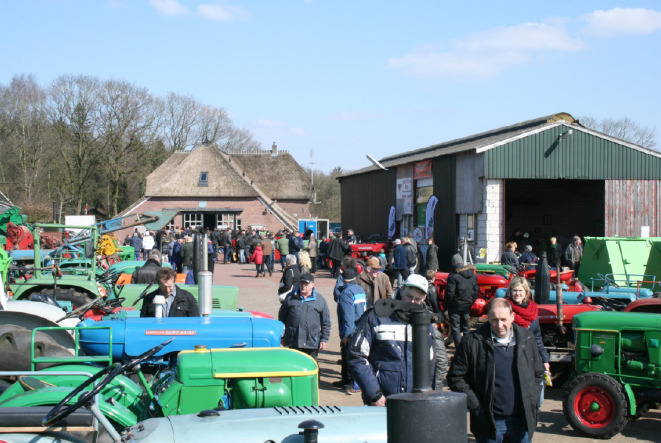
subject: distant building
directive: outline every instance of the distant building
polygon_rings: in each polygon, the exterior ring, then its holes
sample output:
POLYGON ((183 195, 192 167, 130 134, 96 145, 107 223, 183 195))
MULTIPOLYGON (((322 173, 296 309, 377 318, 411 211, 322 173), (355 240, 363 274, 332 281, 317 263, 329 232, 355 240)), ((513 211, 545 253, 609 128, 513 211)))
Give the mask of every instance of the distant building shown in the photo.
MULTIPOLYGON (((276 231, 285 227, 294 228, 298 226, 297 219, 309 217, 311 187, 310 178, 289 153, 278 149, 274 143, 271 151, 242 152, 223 152, 215 145, 201 145, 188 152, 177 152, 173 154, 147 177, 145 196, 126 209, 120 215, 163 210, 178 212, 168 227, 178 226, 184 228, 201 226, 212 229, 216 227, 238 229, 250 226, 262 226, 266 229, 276 231)), ((118 235, 121 239, 133 230, 126 230, 118 235)))
POLYGON ((387 170, 373 166, 340 175, 342 225, 351 227, 363 238, 376 234, 387 235, 389 209, 396 207, 396 235, 413 234, 425 239, 426 204, 432 195, 438 199, 434 212, 433 236, 439 248, 440 265, 449 270, 450 260, 462 237, 468 239, 471 253, 478 263, 498 261, 504 245, 516 230, 529 233, 530 243, 535 247, 543 245, 547 237, 556 235, 565 246, 573 234, 584 236, 661 236, 661 154, 584 127, 568 113, 559 113, 384 158, 379 161, 387 170))

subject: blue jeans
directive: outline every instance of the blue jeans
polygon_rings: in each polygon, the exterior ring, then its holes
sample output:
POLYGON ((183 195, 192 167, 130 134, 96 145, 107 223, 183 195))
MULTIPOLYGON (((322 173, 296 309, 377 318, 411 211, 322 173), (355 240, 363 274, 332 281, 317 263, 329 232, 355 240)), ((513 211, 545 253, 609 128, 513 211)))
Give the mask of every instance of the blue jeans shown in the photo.
POLYGON ((476 437, 476 441, 479 443, 501 443, 505 442, 520 443, 531 443, 524 421, 520 416, 495 416, 496 434, 496 439, 476 437))
POLYGON ((241 264, 245 264, 246 262, 245 250, 243 249, 239 249, 239 260, 241 264))
POLYGON ((449 316, 449 321, 453 338, 455 345, 455 349, 457 348, 462 338, 462 334, 466 334, 470 331, 469 323, 469 319, 470 315, 469 312, 464 313, 460 313, 454 312, 450 309, 449 316))

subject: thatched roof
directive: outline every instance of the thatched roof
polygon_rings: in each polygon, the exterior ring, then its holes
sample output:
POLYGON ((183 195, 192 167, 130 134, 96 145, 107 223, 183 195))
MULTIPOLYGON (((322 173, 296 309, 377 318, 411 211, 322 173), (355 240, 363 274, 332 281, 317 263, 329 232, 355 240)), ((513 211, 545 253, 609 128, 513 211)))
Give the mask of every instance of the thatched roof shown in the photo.
POLYGON ((201 145, 189 152, 175 153, 148 176, 145 195, 149 197, 221 197, 228 198, 257 197, 259 193, 256 187, 272 199, 288 199, 309 200, 311 193, 310 179, 290 154, 282 152, 272 156, 271 150, 245 153, 223 153, 214 145, 201 145), (201 172, 207 172, 207 181, 206 186, 200 183, 201 172))

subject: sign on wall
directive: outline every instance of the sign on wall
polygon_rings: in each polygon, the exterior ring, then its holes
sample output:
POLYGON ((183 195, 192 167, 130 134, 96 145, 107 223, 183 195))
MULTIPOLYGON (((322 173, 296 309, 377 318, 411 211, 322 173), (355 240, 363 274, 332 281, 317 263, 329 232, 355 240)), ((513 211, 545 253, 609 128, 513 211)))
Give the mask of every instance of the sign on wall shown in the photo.
POLYGON ((425 203, 429 200, 433 193, 433 186, 426 186, 422 187, 418 187, 416 190, 416 203, 420 204, 421 203, 425 203))
POLYGON ((408 199, 412 198, 413 186, 413 180, 410 178, 403 178, 401 179, 397 179, 397 190, 396 199, 408 199))
POLYGON ((414 163, 414 179, 419 179, 432 177, 432 161, 430 160, 414 163))

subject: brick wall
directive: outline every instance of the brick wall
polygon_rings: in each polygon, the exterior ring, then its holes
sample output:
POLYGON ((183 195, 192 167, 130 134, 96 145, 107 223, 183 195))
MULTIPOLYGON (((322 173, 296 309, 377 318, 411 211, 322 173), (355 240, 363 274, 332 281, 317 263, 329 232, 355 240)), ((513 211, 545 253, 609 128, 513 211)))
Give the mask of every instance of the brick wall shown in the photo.
MULTIPOLYGON (((271 212, 267 212, 265 207, 258 199, 242 198, 209 198, 204 200, 200 199, 180 198, 169 198, 155 197, 148 200, 131 211, 130 214, 148 211, 158 211, 166 209, 184 208, 194 212, 199 209, 201 200, 206 202, 206 208, 201 208, 207 211, 216 209, 220 212, 230 208, 243 210, 236 212, 236 218, 241 220, 241 226, 245 228, 252 225, 264 225, 268 230, 276 232, 284 226, 271 212)), ((309 202, 297 201, 283 201, 279 200, 278 205, 285 209, 290 215, 299 214, 294 218, 307 218, 309 214, 309 202)), ((116 234, 121 243, 127 235, 132 233, 134 228, 119 230, 116 234)), ((183 226, 183 216, 180 212, 174 219, 175 226, 183 226)))

